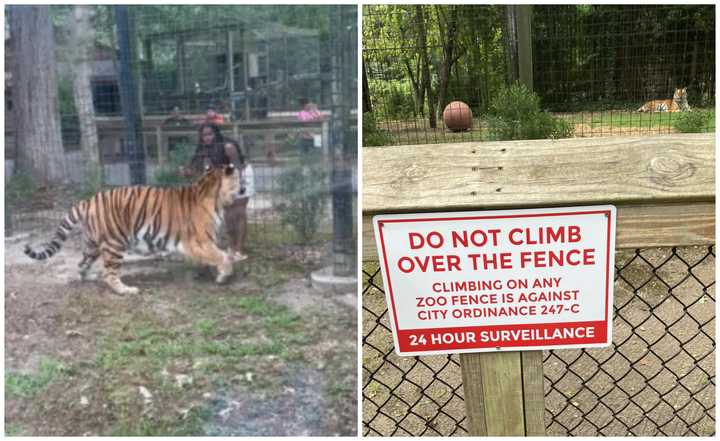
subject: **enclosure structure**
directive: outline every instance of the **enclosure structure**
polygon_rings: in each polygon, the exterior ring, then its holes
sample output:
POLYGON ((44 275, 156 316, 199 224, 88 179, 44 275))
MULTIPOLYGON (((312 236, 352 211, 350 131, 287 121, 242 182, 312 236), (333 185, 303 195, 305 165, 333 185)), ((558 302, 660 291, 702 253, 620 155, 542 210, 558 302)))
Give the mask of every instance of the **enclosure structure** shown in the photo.
POLYGON ((363 251, 363 434, 368 436, 413 435, 596 435, 615 436, 638 435, 712 436, 715 431, 715 268, 714 135, 701 134, 402 146, 364 150, 363 251), (541 352, 510 352, 453 356, 399 357, 394 353, 371 222, 374 214, 608 204, 616 204, 617 212, 613 344, 611 348, 550 350, 541 352))
POLYGON ((475 141, 633 135, 714 131, 715 64, 715 10, 713 5, 367 5, 363 11, 363 91, 366 131, 364 146, 475 141), (445 105, 456 100, 468 103, 474 116, 473 129, 459 133, 446 129, 441 117, 445 105), (638 112, 649 100, 665 100, 671 107, 675 91, 685 89, 678 99, 682 112, 638 112), (526 85, 526 92, 508 88, 517 80, 526 85))
MULTIPOLYGON (((64 169, 64 178, 55 195, 45 194, 33 200, 29 172, 20 165, 23 146, 19 145, 15 113, 21 104, 16 92, 15 67, 26 60, 16 52, 12 33, 6 33, 6 146, 5 165, 8 193, 7 216, 10 233, 19 225, 54 224, 71 203, 102 188, 137 183, 172 185, 186 183, 177 174, 178 166, 187 165, 198 144, 198 126, 205 121, 209 105, 220 115, 217 121, 224 135, 237 140, 254 169, 257 195, 250 200, 250 238, 261 243, 325 243, 334 234, 330 177, 336 155, 347 155, 349 171, 344 177, 348 190, 342 197, 351 201, 355 198, 356 152, 343 146, 338 130, 347 131, 346 139, 352 139, 356 130, 356 96, 342 91, 357 84, 355 79, 340 75, 340 68, 353 70, 355 46, 333 47, 332 8, 316 6, 259 7, 245 6, 128 6, 126 25, 119 26, 117 7, 102 5, 80 7, 50 6, 54 52, 59 56, 54 66, 61 133, 58 161, 64 169), (283 186, 281 177, 305 160, 300 144, 312 138, 311 161, 318 170, 318 184, 283 186), (297 222, 312 224, 312 238, 304 238, 293 225, 292 200, 315 204, 317 210, 297 222), (320 117, 305 122, 297 118, 303 99, 318 105, 320 117), (123 103, 123 90, 130 88, 136 99, 123 103), (121 33, 128 35, 127 49, 121 43, 121 33), (133 170, 140 169, 140 180, 132 180, 133 170), (336 51, 352 51, 341 59, 336 51), (85 87, 84 99, 76 92, 85 87), (298 192, 314 194, 303 199, 298 192)), ((357 11, 352 7, 343 7, 343 20, 357 11)), ((350 38, 357 38, 357 28, 343 29, 350 38)))

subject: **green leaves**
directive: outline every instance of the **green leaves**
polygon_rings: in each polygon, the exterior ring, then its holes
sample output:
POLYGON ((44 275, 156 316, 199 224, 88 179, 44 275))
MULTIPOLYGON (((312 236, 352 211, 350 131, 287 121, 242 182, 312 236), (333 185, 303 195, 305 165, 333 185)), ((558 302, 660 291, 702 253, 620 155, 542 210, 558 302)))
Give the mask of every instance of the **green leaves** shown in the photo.
POLYGON ((511 140, 557 138, 564 138, 572 136, 573 130, 569 123, 546 112, 540 111, 540 97, 521 83, 516 83, 509 87, 502 88, 490 104, 490 115, 488 119, 490 132, 496 140, 511 140))

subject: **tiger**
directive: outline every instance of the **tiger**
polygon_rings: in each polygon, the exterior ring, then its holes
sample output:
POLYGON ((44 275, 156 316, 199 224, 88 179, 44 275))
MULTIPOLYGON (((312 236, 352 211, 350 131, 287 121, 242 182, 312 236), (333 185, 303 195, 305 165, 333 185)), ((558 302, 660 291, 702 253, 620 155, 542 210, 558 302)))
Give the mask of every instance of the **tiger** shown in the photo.
POLYGON ((690 109, 687 98, 687 93, 686 88, 679 88, 675 90, 672 99, 664 100, 653 100, 647 102, 636 111, 640 112, 668 112, 689 111, 690 109))
POLYGON ((98 258, 102 257, 104 282, 117 294, 137 294, 140 288, 125 285, 120 278, 119 271, 124 254, 130 250, 147 253, 178 252, 199 263, 216 267, 218 271, 215 281, 222 285, 233 273, 231 256, 218 247, 217 231, 223 220, 223 207, 230 204, 236 196, 244 193, 241 182, 239 169, 231 164, 219 167, 206 167, 204 174, 191 185, 167 188, 148 186, 135 186, 121 187, 99 192, 89 199, 80 201, 71 208, 58 227, 52 240, 36 249, 27 244, 24 251, 32 259, 43 260, 50 258, 60 250, 62 244, 76 225, 81 223, 85 246, 82 260, 79 264, 81 280, 86 280, 87 273, 98 258))

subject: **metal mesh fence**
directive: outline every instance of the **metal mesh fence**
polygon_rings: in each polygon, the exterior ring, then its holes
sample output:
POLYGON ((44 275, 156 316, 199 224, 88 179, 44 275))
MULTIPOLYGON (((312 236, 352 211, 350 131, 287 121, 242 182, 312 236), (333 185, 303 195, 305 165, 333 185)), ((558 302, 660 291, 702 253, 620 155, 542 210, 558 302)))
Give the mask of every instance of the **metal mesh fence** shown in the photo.
MULTIPOLYGON (((32 153, 43 162, 54 162, 63 166, 65 185, 42 186, 28 167, 29 147, 22 142, 24 128, 16 126, 15 111, 30 104, 16 93, 20 82, 13 78, 15 66, 24 62, 24 55, 15 53, 12 33, 6 35, 5 165, 6 175, 6 235, 39 228, 53 228, 71 205, 101 189, 140 183, 164 186, 182 185, 191 181, 178 175, 178 168, 187 165, 200 144, 198 127, 207 121, 217 124, 223 136, 236 140, 253 169, 255 193, 248 203, 249 240, 258 249, 279 245, 299 245, 311 242, 330 255, 333 232, 333 156, 346 149, 336 141, 339 126, 353 139, 356 115, 347 110, 356 108, 357 96, 333 92, 333 84, 355 85, 356 44, 333 47, 333 20, 352 18, 351 40, 357 42, 356 7, 342 6, 342 15, 335 14, 326 6, 197 6, 161 5, 117 7, 106 5, 56 5, 49 8, 53 31, 55 63, 47 67, 56 74, 60 134, 54 153, 32 153), (313 224, 317 232, 309 240, 296 229, 298 223, 313 224), (313 182, 297 171, 313 167, 313 182), (340 77, 340 67, 353 72, 352 78, 340 77), (310 204, 316 208, 302 216, 302 204, 310 204), (127 11, 127 23, 123 26, 118 8, 127 11), (136 95, 135 103, 123 96, 128 90, 136 95), (128 35, 127 47, 123 46, 121 35, 128 35), (340 59, 338 51, 353 51, 340 59), (81 142, 90 139, 89 148, 81 142)), ((351 211, 356 192, 354 183, 344 182, 350 204, 342 210, 351 211)), ((346 180, 353 180, 357 163, 352 159, 346 180)))
POLYGON ((367 5, 363 13, 363 88, 366 125, 363 146, 519 139, 531 139, 714 131, 715 64, 715 14, 713 5, 538 5, 524 9, 511 5, 367 5), (525 63, 529 66, 533 95, 509 86, 519 79, 519 65, 525 63), (526 35, 531 47, 531 55, 519 50, 518 42, 526 35), (470 113, 448 105, 456 100, 467 104, 470 113), (530 26, 519 25, 527 18, 530 26))
MULTIPOLYGON (((545 426, 548 435, 567 436, 712 436, 715 432, 715 247, 711 246, 664 249, 642 249, 617 251, 616 260, 613 336, 613 347, 601 349, 571 349, 544 351, 545 426)), ((468 426, 463 400, 460 366, 457 356, 399 357, 394 353, 381 277, 377 263, 365 263, 363 271, 363 435, 370 436, 467 435, 468 426)))

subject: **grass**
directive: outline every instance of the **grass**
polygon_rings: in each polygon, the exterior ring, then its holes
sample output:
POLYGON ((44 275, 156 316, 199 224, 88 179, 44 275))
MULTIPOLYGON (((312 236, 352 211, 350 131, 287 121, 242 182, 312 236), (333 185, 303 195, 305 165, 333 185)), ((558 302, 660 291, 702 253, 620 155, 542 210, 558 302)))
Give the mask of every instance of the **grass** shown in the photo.
POLYGON ((5 377, 5 391, 7 397, 20 396, 27 397, 32 396, 43 390, 53 381, 63 376, 71 374, 71 370, 58 361, 48 358, 43 358, 40 363, 39 369, 36 374, 19 374, 10 372, 6 372, 5 377))
POLYGON ((104 369, 117 369, 136 366, 144 366, 156 369, 178 359, 190 359, 216 356, 235 359, 245 357, 271 355, 285 357, 289 355, 287 342, 298 342, 302 336, 300 316, 289 310, 286 306, 277 304, 259 295, 236 296, 220 299, 214 294, 197 295, 192 305, 194 313, 199 317, 188 327, 172 329, 149 315, 139 314, 132 318, 133 330, 129 332, 112 332, 100 339, 97 365, 104 369), (240 327, 228 313, 234 311, 243 312, 248 319, 240 327), (247 338, 253 327, 255 332, 264 336, 265 340, 255 341, 247 338))
MULTIPOLYGON (((319 338, 326 338, 327 329, 318 328, 315 322, 274 301, 267 293, 287 281, 304 277, 304 267, 294 261, 257 257, 251 261, 257 267, 229 287, 199 282, 179 291, 158 287, 151 289, 140 298, 126 302, 114 302, 91 294, 69 298, 63 313, 62 321, 87 323, 88 316, 97 321, 95 347, 90 356, 77 361, 70 369, 57 361, 45 360, 34 375, 6 373, 6 396, 25 409, 22 416, 7 422, 8 434, 34 434, 48 430, 27 424, 39 415, 53 414, 55 419, 66 421, 81 411, 88 414, 88 420, 77 427, 60 425, 64 431, 87 431, 101 435, 132 436, 197 436, 212 433, 219 423, 218 412, 227 408, 227 393, 257 395, 270 398, 283 393, 286 377, 297 365, 304 366, 316 359, 311 355, 319 338), (152 404, 148 406, 139 390, 140 385, 152 393, 152 404), (90 408, 80 409, 78 405, 81 395, 90 398, 90 408), (178 384, 180 374, 192 380, 178 384), (97 398, 102 397, 102 409, 97 398)), ((347 391, 339 385, 326 390, 333 397, 347 391)), ((174 280, 187 269, 179 265, 167 278, 174 280)))
MULTIPOLYGON (((453 132, 446 130, 442 121, 438 121, 438 127, 434 129, 430 128, 426 119, 411 119, 400 121, 377 121, 377 127, 387 133, 386 145, 405 144, 424 144, 478 141, 482 142, 492 140, 488 129, 487 122, 481 117, 474 117, 472 130, 464 132, 453 132)), ((590 111, 554 114, 573 124, 585 124, 594 129, 603 127, 612 128, 620 128, 641 134, 654 130, 674 130, 673 122, 683 113, 642 113, 629 110, 615 110, 613 111, 590 111)), ((692 111, 706 111, 710 114, 708 126, 704 128, 704 132, 715 132, 715 109, 711 108, 703 109, 697 108, 692 111)), ((575 136, 588 135, 580 131, 576 131, 575 136)), ((596 136, 605 136, 609 134, 603 131, 596 136)))
MULTIPOLYGON (((624 128, 654 129, 661 128, 673 128, 673 123, 682 113, 666 113, 664 112, 652 113, 628 112, 624 111, 605 111, 603 112, 596 112, 573 115, 570 119, 570 121, 577 124, 582 123, 589 124, 594 128, 602 126, 624 128)), ((715 112, 713 108, 709 110, 710 117, 709 124, 705 129, 706 133, 715 131, 715 112)))
POLYGON ((24 427, 18 424, 12 423, 7 424, 6 422, 5 429, 5 436, 9 437, 20 436, 25 436, 26 431, 24 427))
MULTIPOLYGON (((205 426, 210 423, 216 412, 206 407, 194 407, 183 417, 178 420, 175 408, 153 417, 138 414, 137 408, 142 407, 136 387, 127 389, 127 384, 143 384, 152 392, 154 403, 192 403, 204 391, 213 390, 217 384, 235 378, 245 378, 248 371, 262 372, 267 361, 272 359, 291 360, 301 356, 302 350, 297 348, 299 343, 307 343, 300 316, 285 307, 257 294, 219 297, 217 292, 199 292, 192 298, 182 314, 195 319, 184 326, 177 323, 172 325, 158 319, 149 313, 137 313, 131 320, 133 330, 123 331, 124 324, 120 321, 99 342, 96 364, 114 394, 111 399, 120 417, 110 433, 116 436, 172 436, 201 435, 206 433, 205 426), (176 383, 174 375, 178 373, 178 366, 185 366, 179 371, 193 378, 193 382, 181 388, 176 383)), ((247 387, 272 390, 275 380, 260 377, 255 380, 241 382, 247 387)), ((223 387, 236 387, 231 383, 223 387)))
POLYGON ((170 418, 166 417, 157 419, 145 417, 136 422, 132 422, 128 420, 122 422, 114 427, 109 435, 114 436, 191 436, 204 433, 204 426, 211 420, 213 415, 211 409, 204 407, 193 407, 183 416, 179 418, 170 418))

